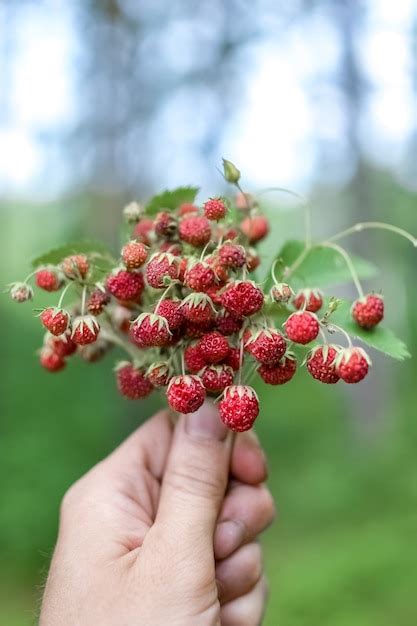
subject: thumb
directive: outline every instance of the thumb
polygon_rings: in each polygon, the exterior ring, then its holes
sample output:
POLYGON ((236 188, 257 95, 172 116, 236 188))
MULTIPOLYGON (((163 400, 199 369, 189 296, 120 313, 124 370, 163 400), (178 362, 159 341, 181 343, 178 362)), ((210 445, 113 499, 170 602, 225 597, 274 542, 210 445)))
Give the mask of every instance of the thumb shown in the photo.
POLYGON ((217 410, 211 402, 205 402, 197 412, 180 416, 174 435, 164 474, 157 517, 155 525, 161 524, 179 542, 183 539, 189 547, 196 545, 202 548, 202 542, 212 546, 216 522, 224 496, 228 481, 232 444, 232 436, 221 421, 217 410))

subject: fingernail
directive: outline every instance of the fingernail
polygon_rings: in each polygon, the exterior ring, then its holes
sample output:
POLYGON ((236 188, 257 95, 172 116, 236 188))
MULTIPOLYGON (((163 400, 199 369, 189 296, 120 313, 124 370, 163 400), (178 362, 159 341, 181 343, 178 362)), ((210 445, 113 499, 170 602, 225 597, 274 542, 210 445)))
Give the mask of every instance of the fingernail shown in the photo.
POLYGON ((229 556, 238 548, 242 545, 245 539, 246 530, 243 522, 232 520, 227 520, 218 524, 215 534, 214 543, 215 559, 222 559, 229 556))
POLYGON ((228 430, 221 421, 219 415, 218 411, 214 405, 211 402, 207 401, 194 413, 188 414, 185 417, 185 430, 192 437, 222 441, 227 437, 228 430))

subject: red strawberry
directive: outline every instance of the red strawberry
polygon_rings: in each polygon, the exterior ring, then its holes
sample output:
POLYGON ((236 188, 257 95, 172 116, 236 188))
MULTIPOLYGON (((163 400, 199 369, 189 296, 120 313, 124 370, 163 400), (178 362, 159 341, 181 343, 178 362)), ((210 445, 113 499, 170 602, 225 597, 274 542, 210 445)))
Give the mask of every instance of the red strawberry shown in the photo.
POLYGON ((294 298, 293 303, 295 307, 300 310, 301 309, 312 312, 316 312, 322 307, 323 303, 323 295, 320 290, 316 289, 303 289, 298 292, 294 298))
POLYGON ((162 241, 159 245, 158 247, 160 252, 166 252, 170 253, 174 256, 180 256, 182 252, 182 247, 180 243, 175 243, 171 241, 167 240, 168 241, 162 241))
POLYGON ((167 385, 171 377, 171 373, 170 368, 168 364, 164 362, 156 362, 150 365, 146 373, 147 378, 151 382, 153 386, 158 387, 162 387, 167 385))
POLYGON ((216 282, 219 283, 226 283, 229 278, 229 269, 223 265, 221 260, 218 255, 214 254, 206 257, 206 262, 212 269, 214 273, 216 282))
POLYGON ((154 313, 143 312, 132 324, 131 331, 134 339, 140 348, 148 347, 159 346, 164 346, 169 343, 171 336, 167 320, 163 317, 154 313))
POLYGON ((254 243, 258 242, 264 238, 268 234, 269 230, 269 223, 266 217, 262 215, 247 216, 241 223, 240 227, 245 236, 247 237, 250 243, 254 243))
POLYGON ((114 297, 121 301, 126 302, 130 301, 134 302, 139 300, 145 287, 143 275, 139 272, 135 272, 123 270, 119 270, 117 273, 108 275, 106 282, 106 288, 114 297))
POLYGON ((122 249, 121 254, 123 263, 127 270, 132 270, 137 269, 142 266, 145 262, 147 258, 148 254, 148 249, 144 243, 135 241, 129 241, 122 249))
POLYGON ((183 323, 184 319, 183 312, 181 306, 181 301, 168 298, 165 298, 155 306, 155 313, 160 316, 164 318, 168 322, 168 327, 171 332, 179 329, 183 323))
POLYGON ((288 354, 280 360, 278 364, 270 366, 263 364, 258 367, 257 371, 265 383, 272 385, 281 385, 290 381, 293 377, 297 368, 297 363, 295 357, 289 354, 288 354))
POLYGON ((20 303, 25 302, 32 299, 33 295, 33 291, 31 287, 26 283, 20 282, 16 282, 9 285, 10 293, 11 298, 15 301, 20 303))
POLYGON ((251 281, 236 281, 228 285, 222 296, 222 303, 225 309, 231 313, 239 317, 244 317, 252 315, 257 312, 262 308, 264 301, 264 293, 251 281))
POLYGON ((206 396, 206 392, 203 384, 200 378, 194 375, 180 375, 172 377, 167 389, 167 400, 171 408, 180 413, 186 414, 195 412, 203 403, 206 396))
POLYGON ((222 219, 226 216, 227 211, 227 207, 225 201, 221 198, 212 198, 205 203, 203 208, 205 217, 209 220, 214 221, 218 221, 222 219))
POLYGON ((74 255, 66 257, 62 262, 61 266, 64 273, 69 279, 78 280, 83 280, 87 275, 89 268, 89 263, 87 257, 84 255, 74 255))
POLYGON ((189 321, 199 324, 205 325, 211 322, 215 319, 216 313, 212 300, 206 293, 191 293, 182 302, 181 307, 184 317, 189 321))
POLYGON ((232 367, 225 365, 206 365, 199 374, 207 391, 214 393, 220 393, 227 387, 233 384, 234 373, 232 367))
POLYGON ((366 329, 371 329, 380 323, 384 316, 384 303, 383 298, 375 294, 370 294, 355 301, 352 307, 352 316, 359 326, 366 329))
POLYGON ((154 225, 155 232, 159 237, 164 238, 172 238, 177 230, 177 221, 175 217, 169 212, 164 211, 158 213, 155 218, 154 225))
POLYGON ((217 363, 226 358, 229 352, 230 348, 229 344, 226 338, 217 331, 213 331, 203 335, 199 343, 199 348, 203 357, 207 363, 217 363))
POLYGON ((226 336, 229 336, 235 333, 239 332, 242 327, 243 323, 243 318, 234 315, 223 309, 217 317, 216 322, 216 327, 219 332, 226 336))
POLYGON ((121 362, 116 368, 116 373, 117 385, 120 393, 124 396, 132 400, 144 398, 150 394, 153 389, 153 386, 146 376, 143 370, 134 366, 133 364, 126 362, 121 362))
POLYGON ((190 214, 196 214, 199 212, 199 208, 195 205, 191 203, 182 203, 177 210, 177 215, 182 216, 190 214))
POLYGON ((219 404, 219 412, 222 420, 232 431, 240 432, 248 430, 252 427, 255 420, 259 413, 259 403, 257 395, 253 388, 249 386, 239 385, 233 385, 225 389, 222 399, 219 404))
POLYGON ((271 289, 271 297, 275 302, 280 303, 287 303, 291 299, 294 294, 293 290, 288 284, 284 283, 276 283, 271 289))
POLYGON ((264 329, 255 327, 247 330, 244 334, 244 348, 249 353, 261 364, 272 365, 277 364, 286 351, 287 344, 283 336, 276 329, 264 329))
POLYGON ((210 241, 211 235, 211 229, 210 224, 206 217, 191 215, 182 219, 179 225, 179 235, 180 239, 196 247, 201 247, 205 245, 210 241))
POLYGON ((319 323, 315 314, 308 312, 296 312, 289 316, 284 325, 289 339, 294 342, 304 345, 309 343, 315 339, 319 332, 319 323))
POLYGON ((214 319, 206 322, 193 322, 185 319, 184 333, 186 337, 193 338, 201 338, 205 334, 212 330, 214 327, 214 319))
POLYGON ((51 334, 55 336, 62 335, 69 328, 71 319, 69 313, 63 309, 55 308, 47 308, 41 313, 40 318, 43 324, 51 334))
POLYGON ((87 308, 90 314, 95 315, 100 315, 105 307, 110 301, 110 297, 108 293, 99 289, 95 289, 91 294, 87 304, 87 308))
POLYGON ((66 357, 72 355, 75 351, 77 347, 75 343, 72 340, 70 331, 66 331, 63 335, 57 336, 47 333, 44 340, 44 345, 48 347, 61 357, 66 357))
POLYGON ((186 369, 193 374, 197 373, 207 364, 202 354, 198 344, 191 344, 185 349, 184 354, 184 358, 186 369))
POLYGON ((131 322, 133 321, 134 315, 130 309, 122 305, 118 305, 111 310, 111 318, 112 322, 116 328, 122 332, 126 333, 130 330, 131 322))
POLYGON ((246 265, 249 272, 252 272, 256 270, 259 266, 261 261, 259 256, 252 247, 247 251, 246 260, 246 265))
POLYGON ((179 263, 178 258, 167 252, 155 253, 148 262, 146 269, 146 275, 147 283, 152 287, 158 289, 164 288, 173 280, 178 279, 179 267, 179 263))
POLYGON ((133 236, 141 242, 148 246, 151 245, 152 241, 154 237, 154 221, 149 218, 142 218, 136 225, 134 229, 133 236))
POLYGON ((95 317, 87 315, 77 317, 74 321, 71 338, 76 345, 84 345, 92 343, 96 341, 100 330, 100 326, 95 317))
POLYGON ((245 250, 242 245, 235 244, 231 242, 225 242, 220 248, 218 253, 221 264, 225 267, 235 269, 240 268, 244 266, 246 261, 246 254, 245 250))
POLYGON ((62 370, 66 366, 66 362, 62 356, 61 356, 52 349, 48 347, 43 347, 40 352, 40 363, 42 367, 51 372, 56 372, 62 370))
POLYGON ((350 347, 340 351, 336 359, 335 365, 337 373, 344 382, 351 384, 357 383, 366 377, 372 361, 363 349, 358 347, 350 347))
POLYGON ((339 376, 335 368, 335 360, 340 350, 337 346, 327 345, 319 346, 312 350, 307 359, 307 368, 310 373, 315 379, 327 384, 333 384, 339 382, 339 376))
MULTIPOLYGON (((223 363, 230 366, 234 371, 238 371, 240 369, 240 365, 241 351, 239 347, 231 347, 228 354, 224 360, 223 363)), ((242 356, 242 365, 243 363, 243 354, 242 356)))
POLYGON ((221 299, 222 295, 220 291, 221 291, 222 287, 221 285, 213 285, 213 286, 209 288, 205 291, 210 297, 214 304, 219 305, 221 305, 221 299))
POLYGON ((48 292, 53 292, 58 290, 62 287, 63 281, 62 275, 60 275, 54 270, 45 268, 38 271, 35 276, 36 285, 40 288, 48 292))
POLYGON ((195 292, 204 291, 214 285, 215 281, 215 274, 212 268, 207 263, 201 262, 197 262, 188 266, 184 275, 184 284, 195 292))

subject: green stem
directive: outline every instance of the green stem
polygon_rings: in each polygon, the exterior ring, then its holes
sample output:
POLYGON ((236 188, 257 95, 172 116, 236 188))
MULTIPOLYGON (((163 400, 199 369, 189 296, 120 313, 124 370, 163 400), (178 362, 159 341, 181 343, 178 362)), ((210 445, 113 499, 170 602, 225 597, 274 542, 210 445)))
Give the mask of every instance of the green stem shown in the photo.
POLYGON ((417 247, 417 238, 413 236, 408 232, 400 228, 393 225, 380 222, 361 222, 363 223, 358 223, 351 227, 342 231, 331 237, 330 237, 328 241, 332 242, 340 239, 351 234, 361 232, 366 229, 381 229, 390 231, 403 237, 412 243, 414 247, 417 247))
POLYGON ((352 343, 351 339, 349 335, 344 329, 339 326, 332 324, 328 324, 327 327, 330 333, 333 329, 339 332, 344 335, 347 341, 348 345, 349 349, 350 348, 352 347, 352 343))
POLYGON ((85 314, 85 308, 86 296, 87 288, 85 284, 83 287, 82 295, 81 308, 81 315, 84 316, 85 314))
POLYGON ((351 275, 356 288, 361 299, 364 295, 364 294, 357 272, 350 257, 346 251, 340 246, 336 244, 329 242, 323 242, 314 247, 322 247, 329 248, 335 250, 339 254, 340 254, 345 261, 351 275))
POLYGON ((23 283, 27 283, 30 278, 36 274, 39 270, 39 268, 37 269, 32 272, 24 279, 23 283))
POLYGON ((72 282, 69 282, 63 290, 60 296, 57 306, 57 308, 61 308, 64 297, 71 285, 76 284, 72 282))
POLYGON ((172 287, 172 286, 177 283, 172 282, 164 291, 162 295, 158 301, 156 306, 155 309, 155 314, 157 314, 161 303, 165 298, 166 295, 172 287))

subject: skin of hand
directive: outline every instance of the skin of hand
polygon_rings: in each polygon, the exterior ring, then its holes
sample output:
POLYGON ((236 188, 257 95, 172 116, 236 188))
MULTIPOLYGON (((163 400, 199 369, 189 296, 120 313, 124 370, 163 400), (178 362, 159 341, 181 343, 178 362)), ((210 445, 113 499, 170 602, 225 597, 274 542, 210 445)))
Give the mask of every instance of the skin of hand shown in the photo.
POLYGON ((273 521, 275 504, 263 483, 267 475, 264 456, 253 432, 238 434, 235 438, 223 425, 214 406, 207 402, 196 413, 180 416, 175 428, 167 411, 159 412, 137 430, 110 455, 74 484, 65 495, 61 507, 59 534, 46 585, 41 609, 40 626, 218 626, 256 626, 261 623, 267 595, 260 549, 255 537, 273 521))

